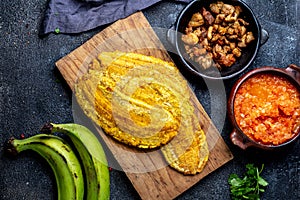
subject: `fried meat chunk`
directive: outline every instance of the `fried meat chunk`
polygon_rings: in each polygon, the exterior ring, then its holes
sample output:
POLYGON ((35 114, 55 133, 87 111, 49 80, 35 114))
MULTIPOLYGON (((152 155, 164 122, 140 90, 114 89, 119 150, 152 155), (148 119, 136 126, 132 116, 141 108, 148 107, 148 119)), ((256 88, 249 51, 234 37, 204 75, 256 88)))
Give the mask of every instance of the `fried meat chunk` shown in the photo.
POLYGON ((188 24, 188 26, 193 27, 198 27, 204 24, 204 20, 202 15, 198 12, 196 13, 194 13, 191 18, 191 19, 188 24))
POLYGON ((193 15, 191 22, 195 21, 196 16, 201 15, 204 20, 203 24, 202 26, 192 27, 189 22, 184 35, 182 35, 182 40, 185 44, 185 48, 190 59, 196 62, 203 69, 208 69, 211 67, 216 67, 221 70, 223 67, 226 68, 232 66, 238 58, 242 56, 243 49, 249 45, 255 38, 252 32, 248 30, 249 23, 242 18, 242 7, 228 4, 218 0, 216 3, 210 3, 208 10, 202 6, 199 12, 193 15), (202 52, 204 52, 203 47, 205 50, 205 57, 202 52), (218 52, 220 48, 222 49, 222 52, 218 52))
POLYGON ((189 33, 181 36, 183 37, 181 38, 184 43, 190 45, 194 45, 198 43, 199 41, 199 40, 198 36, 194 33, 189 33))
POLYGON ((203 6, 202 10, 202 14, 208 24, 211 25, 214 23, 215 19, 213 15, 212 16, 211 12, 207 11, 203 6))

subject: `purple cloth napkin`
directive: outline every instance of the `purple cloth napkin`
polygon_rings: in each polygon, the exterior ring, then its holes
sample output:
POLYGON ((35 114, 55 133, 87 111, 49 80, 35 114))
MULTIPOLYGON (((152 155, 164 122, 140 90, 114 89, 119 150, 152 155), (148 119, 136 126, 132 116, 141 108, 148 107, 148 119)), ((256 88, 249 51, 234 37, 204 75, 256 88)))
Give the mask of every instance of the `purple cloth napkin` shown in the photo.
MULTIPOLYGON (((126 17, 135 12, 140 11, 162 0, 139 0, 141 1, 133 0, 50 0, 41 26, 40 35, 44 35, 52 32, 61 33, 78 33, 90 30, 99 26, 111 23, 115 21, 126 17)), ((175 0, 182 2, 189 2, 192 0, 175 0)))

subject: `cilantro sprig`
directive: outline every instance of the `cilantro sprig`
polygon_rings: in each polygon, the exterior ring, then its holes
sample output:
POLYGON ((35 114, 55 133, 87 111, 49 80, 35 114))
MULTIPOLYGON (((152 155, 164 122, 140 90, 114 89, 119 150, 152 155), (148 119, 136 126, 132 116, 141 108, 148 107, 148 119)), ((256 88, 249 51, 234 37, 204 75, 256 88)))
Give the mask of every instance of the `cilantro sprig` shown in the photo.
POLYGON ((268 182, 264 179, 260 175, 264 167, 264 165, 263 164, 260 170, 252 164, 247 164, 246 167, 247 171, 245 173, 243 178, 239 178, 237 174, 231 174, 229 177, 228 182, 230 186, 230 190, 232 199, 235 200, 240 200, 244 199, 251 200, 259 200, 260 198, 260 194, 264 192, 265 192, 265 188, 268 184, 268 182))

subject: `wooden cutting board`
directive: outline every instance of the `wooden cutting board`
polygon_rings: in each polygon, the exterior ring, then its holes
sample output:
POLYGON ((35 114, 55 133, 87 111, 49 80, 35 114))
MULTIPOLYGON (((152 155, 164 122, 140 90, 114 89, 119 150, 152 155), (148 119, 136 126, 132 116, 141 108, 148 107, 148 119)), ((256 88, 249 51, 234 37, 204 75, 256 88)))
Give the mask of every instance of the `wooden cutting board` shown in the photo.
MULTIPOLYGON (((210 156, 207 164, 202 172, 193 176, 186 176, 174 170, 165 164, 164 159, 158 151, 154 151, 147 155, 144 151, 131 148, 117 142, 103 132, 100 128, 95 125, 98 132, 130 180, 142 199, 173 199, 191 187, 204 177, 231 160, 233 156, 218 131, 201 105, 195 95, 192 100, 199 109, 199 119, 202 127, 206 133, 210 151, 210 156)), ((89 61, 101 52, 117 50, 127 52, 136 52, 154 56, 164 60, 171 61, 170 57, 147 20, 141 12, 137 12, 129 17, 116 22, 97 34, 85 43, 55 63, 64 78, 72 90, 76 81, 81 75, 87 71, 89 61)))

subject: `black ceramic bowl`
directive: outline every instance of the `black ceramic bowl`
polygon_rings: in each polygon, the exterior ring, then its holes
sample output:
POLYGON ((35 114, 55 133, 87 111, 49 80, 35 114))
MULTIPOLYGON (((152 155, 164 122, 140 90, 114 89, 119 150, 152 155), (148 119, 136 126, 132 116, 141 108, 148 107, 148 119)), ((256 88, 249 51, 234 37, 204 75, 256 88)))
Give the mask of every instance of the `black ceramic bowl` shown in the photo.
POLYGON ((255 147, 259 149, 268 150, 282 149, 282 148, 287 146, 296 141, 300 134, 299 126, 297 128, 297 134, 294 135, 294 137, 287 141, 278 145, 269 145, 260 143, 253 140, 244 133, 239 127, 236 121, 234 111, 234 103, 236 95, 241 85, 247 80, 255 75, 264 73, 265 74, 271 74, 279 76, 284 78, 294 85, 300 93, 300 67, 292 64, 285 68, 279 68, 268 66, 264 66, 250 71, 239 78, 235 83, 231 91, 228 101, 228 115, 231 122, 233 126, 233 130, 230 136, 233 143, 238 146, 242 149, 246 149, 249 147, 255 147))
POLYGON ((250 7, 247 4, 240 0, 223 0, 222 2, 232 5, 237 6, 237 5, 242 8, 242 12, 239 17, 243 19, 249 23, 249 26, 247 26, 247 31, 252 31, 255 38, 246 48, 242 49, 242 54, 232 66, 228 68, 224 69, 220 71, 213 67, 207 70, 202 69, 196 65, 200 65, 194 62, 186 56, 186 51, 183 43, 181 39, 181 35, 185 33, 185 29, 193 14, 197 12, 203 7, 209 10, 209 5, 218 1, 214 0, 209 1, 205 0, 194 0, 185 7, 179 15, 172 33, 173 34, 168 33, 169 40, 172 42, 175 47, 180 60, 185 67, 191 72, 199 76, 212 79, 227 79, 232 77, 244 71, 248 67, 249 67, 254 60, 261 45, 267 41, 268 37, 268 32, 262 29, 258 21, 250 7))

